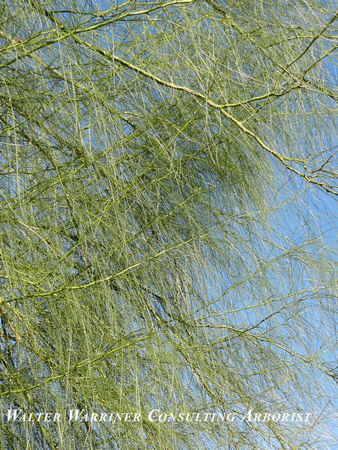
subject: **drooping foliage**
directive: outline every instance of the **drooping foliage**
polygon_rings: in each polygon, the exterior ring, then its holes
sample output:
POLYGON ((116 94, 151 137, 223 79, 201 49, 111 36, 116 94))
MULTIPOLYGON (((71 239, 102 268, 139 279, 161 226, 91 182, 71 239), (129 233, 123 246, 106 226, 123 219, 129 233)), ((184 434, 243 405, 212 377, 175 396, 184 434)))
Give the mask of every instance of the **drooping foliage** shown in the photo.
POLYGON ((2 446, 7 449, 29 448, 186 449, 330 448, 334 389, 337 381, 336 338, 337 256, 336 251, 337 177, 337 19, 334 2, 278 1, 121 1, 7 0, 0 5, 0 177, 1 376, 2 446), (68 410, 101 413, 140 413, 142 419, 133 422, 69 421, 68 410), (147 416, 152 409, 169 415, 219 413, 235 420, 151 421, 147 416), (27 412, 61 412, 60 421, 8 421, 8 410, 27 412), (249 413, 310 414, 308 422, 243 420, 249 413))

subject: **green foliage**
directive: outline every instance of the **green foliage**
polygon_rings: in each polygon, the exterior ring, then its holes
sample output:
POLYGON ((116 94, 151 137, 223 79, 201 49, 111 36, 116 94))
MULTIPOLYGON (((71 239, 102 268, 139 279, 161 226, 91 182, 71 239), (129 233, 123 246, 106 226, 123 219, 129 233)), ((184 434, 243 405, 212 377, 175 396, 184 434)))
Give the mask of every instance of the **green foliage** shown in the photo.
POLYGON ((332 2, 276 1, 214 1, 122 2, 7 0, 0 7, 0 182, 1 372, 2 448, 185 449, 207 448, 254 449, 281 448, 285 449, 330 448, 331 399, 337 379, 336 338, 337 255, 335 251, 337 176, 337 67, 334 52, 337 46, 337 16, 332 2), (63 413, 59 421, 6 421, 7 411, 20 408, 25 412, 62 412, 74 410, 103 413, 141 413, 141 422, 72 421, 63 413), (152 422, 147 415, 153 408, 166 413, 220 413, 237 416, 234 421, 152 422), (309 422, 240 421, 250 410, 260 413, 312 413, 309 422))

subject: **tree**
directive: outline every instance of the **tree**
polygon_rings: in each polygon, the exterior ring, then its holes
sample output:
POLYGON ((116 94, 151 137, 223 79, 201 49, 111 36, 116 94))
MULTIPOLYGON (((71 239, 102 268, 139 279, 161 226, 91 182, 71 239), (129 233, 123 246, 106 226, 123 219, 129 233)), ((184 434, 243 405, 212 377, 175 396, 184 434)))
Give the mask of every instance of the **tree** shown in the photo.
POLYGON ((335 248, 337 179, 336 156, 337 71, 334 51, 337 47, 337 14, 331 2, 277 1, 201 1, 121 2, 8 0, 2 3, 0 20, 1 184, 1 286, 2 444, 3 448, 227 448, 231 449, 274 448, 329 448, 333 405, 332 398, 337 380, 336 340, 337 256, 335 248), (60 420, 45 420, 37 415, 59 411, 60 420), (108 414, 90 421, 86 413, 108 414), (124 422, 112 413, 131 414, 124 422), (78 410, 78 420, 68 420, 78 410))

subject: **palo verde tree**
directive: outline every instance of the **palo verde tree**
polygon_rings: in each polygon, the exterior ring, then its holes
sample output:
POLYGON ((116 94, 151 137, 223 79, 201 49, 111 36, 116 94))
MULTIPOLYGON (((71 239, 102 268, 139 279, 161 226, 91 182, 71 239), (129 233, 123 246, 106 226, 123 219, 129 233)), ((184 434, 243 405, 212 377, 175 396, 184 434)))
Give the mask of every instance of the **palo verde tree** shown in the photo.
POLYGON ((336 309, 337 291, 336 216, 337 180, 337 23, 334 1, 220 0, 125 1, 5 0, 0 4, 0 290, 1 448, 120 449, 281 449, 330 448, 334 389, 337 381, 336 309), (86 413, 139 415, 137 421, 84 420, 86 413), (38 420, 38 413, 60 413, 60 420, 38 420), (69 422, 68 410, 79 410, 80 418, 69 422), (23 413, 33 413, 34 420, 24 421, 23 413), (18 412, 17 421, 8 416, 8 410, 18 412))

